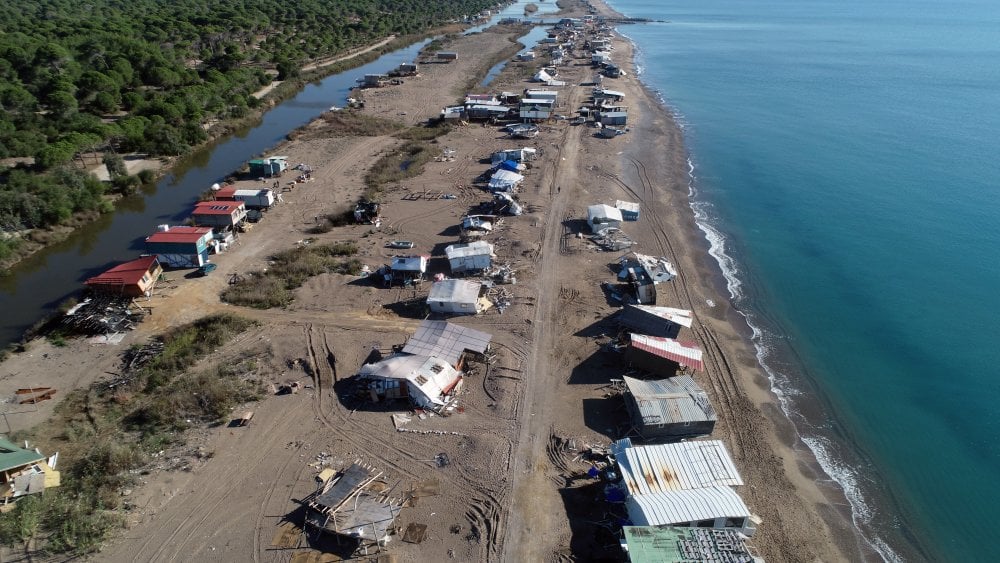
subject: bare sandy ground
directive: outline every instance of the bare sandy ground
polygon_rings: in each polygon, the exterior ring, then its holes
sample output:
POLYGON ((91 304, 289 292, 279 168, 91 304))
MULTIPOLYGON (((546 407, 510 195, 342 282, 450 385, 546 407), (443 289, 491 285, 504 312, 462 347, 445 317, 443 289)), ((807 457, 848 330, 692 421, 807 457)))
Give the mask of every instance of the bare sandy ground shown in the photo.
MULTIPOLYGON (((219 302, 228 275, 266 267, 268 256, 308 238, 358 241, 363 261, 374 268, 391 258, 383 243, 403 236, 417 243, 416 251, 433 253, 432 271, 446 271, 442 247, 455 241, 456 220, 487 195, 471 185, 492 150, 519 147, 493 127, 461 126, 438 142, 457 151, 455 161, 430 163, 422 175, 386 193, 383 232, 364 226, 341 227, 322 235, 307 235, 316 215, 345 209, 361 194, 366 167, 382 152, 400 141, 386 137, 349 137, 288 141, 279 151, 314 167, 314 181, 297 187, 230 251, 217 257, 217 275, 191 280, 175 273, 148 303, 155 313, 117 347, 72 340, 64 349, 38 341, 0 366, 0 397, 27 383, 70 389, 117 371, 117 355, 126 346, 214 311, 227 310, 263 321, 262 325, 220 350, 209 362, 250 355, 258 358, 274 383, 300 379, 308 387, 296 395, 275 396, 242 408, 257 412, 249 428, 205 428, 191 433, 186 447, 166 454, 129 494, 129 528, 98 556, 103 561, 287 561, 316 547, 301 537, 281 538, 284 523, 301 523, 297 500, 315 489, 315 476, 323 464, 339 468, 359 458, 381 469, 385 488, 400 497, 411 491, 433 491, 403 510, 400 524, 427 523, 429 538, 420 545, 396 542, 389 548, 398 561, 584 561, 608 552, 608 530, 592 522, 605 516, 598 491, 576 478, 587 467, 553 445, 560 439, 604 446, 622 434, 623 408, 620 399, 606 397, 608 379, 622 374, 621 361, 599 348, 613 328, 605 319, 616 310, 600 289, 617 254, 599 252, 574 236, 589 204, 625 199, 642 203, 642 220, 624 227, 643 252, 670 257, 681 274, 662 291, 659 304, 694 309, 697 321, 691 334, 706 351, 706 371, 697 376, 721 415, 713 437, 726 440, 748 485, 738 491, 763 521, 751 544, 769 561, 832 561, 864 558, 836 507, 836 491, 828 490, 779 411, 733 310, 687 201, 686 155, 679 127, 631 73, 612 84, 627 94, 631 132, 612 140, 595 138, 592 129, 554 122, 530 143, 542 156, 528 172, 521 199, 529 212, 506 220, 492 239, 499 259, 519 270, 512 308, 455 321, 493 334, 498 357, 491 367, 476 366, 458 402, 465 412, 446 418, 413 419, 406 429, 458 432, 447 435, 395 431, 389 407, 358 407, 344 393, 350 379, 373 347, 385 351, 404 340, 420 320, 409 316, 407 303, 427 297, 428 283, 416 289, 382 289, 350 276, 322 275, 307 281, 287 310, 255 311, 219 302), (405 194, 427 188, 457 195, 455 200, 403 200, 405 194), (439 469, 432 459, 446 452, 452 464, 439 469)), ((459 65, 427 65, 402 85, 364 93, 368 113, 416 124, 454 101, 462 80, 510 44, 511 33, 484 33, 446 45, 460 54, 459 65)), ((582 58, 562 68, 561 104, 566 111, 581 105, 590 88, 577 85, 594 73, 582 58)), ((51 414, 51 400, 32 412, 6 416, 12 429, 28 428, 51 414)), ((630 45, 616 41, 615 60, 632 72, 630 45)), ((517 89, 530 86, 502 74, 497 89, 517 89)))

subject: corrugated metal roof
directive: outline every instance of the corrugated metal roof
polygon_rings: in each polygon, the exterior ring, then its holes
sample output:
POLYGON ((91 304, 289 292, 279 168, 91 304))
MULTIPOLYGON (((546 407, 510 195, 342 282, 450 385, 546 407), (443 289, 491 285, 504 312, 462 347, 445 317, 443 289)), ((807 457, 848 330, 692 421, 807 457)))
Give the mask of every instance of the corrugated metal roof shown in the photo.
POLYGON ((705 392, 690 376, 682 375, 667 379, 647 381, 624 376, 623 378, 627 389, 634 399, 639 411, 642 424, 647 425, 713 421, 717 420, 717 415, 705 392))
POLYGON ((85 285, 90 285, 121 284, 130 285, 139 283, 157 261, 157 256, 145 256, 134 260, 120 264, 96 276, 90 278, 85 281, 85 285))
POLYGON ((170 227, 168 231, 157 232, 145 238, 147 243, 195 243, 213 231, 210 227, 175 226, 177 227, 170 227))
POLYGON ((432 284, 427 300, 428 303, 432 302, 459 303, 473 303, 477 302, 482 285, 481 283, 467 280, 443 280, 432 284))
POLYGON ((226 201, 210 201, 197 203, 192 215, 231 215, 233 211, 245 208, 244 202, 226 201))
POLYGON ((470 243, 461 243, 450 245, 445 248, 445 254, 449 260, 456 258, 475 256, 488 255, 492 256, 494 248, 493 245, 485 241, 475 241, 470 243))
POLYGON ((457 363, 465 351, 480 353, 485 352, 493 338, 490 334, 445 321, 425 320, 420 325, 414 334, 406 343, 403 349, 404 353, 434 356, 446 360, 453 365, 457 363))
POLYGON ((629 516, 634 525, 642 526, 646 525, 655 526, 680 524, 718 518, 749 518, 751 514, 746 505, 738 494, 727 486, 714 486, 698 489, 673 491, 631 496, 625 501, 629 516))
POLYGON ((635 495, 644 495, 653 493, 697 489, 719 485, 730 486, 740 486, 744 484, 735 465, 721 440, 705 440, 656 445, 636 446, 619 441, 614 443, 611 449, 630 494, 635 495))
POLYGON ((635 348, 675 362, 681 365, 697 370, 703 370, 702 351, 694 342, 682 342, 674 339, 630 333, 630 346, 635 348))

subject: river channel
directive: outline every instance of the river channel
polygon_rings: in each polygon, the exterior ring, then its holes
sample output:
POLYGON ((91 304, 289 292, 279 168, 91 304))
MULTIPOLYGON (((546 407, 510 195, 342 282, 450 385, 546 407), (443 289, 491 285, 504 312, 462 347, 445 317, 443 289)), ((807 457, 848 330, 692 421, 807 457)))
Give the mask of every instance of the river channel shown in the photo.
MULTIPOLYGON (((0 325, 0 344, 16 342, 33 323, 53 311, 69 297, 79 292, 84 280, 120 262, 135 258, 142 252, 144 240, 160 224, 180 224, 188 217, 199 195, 212 185, 239 168, 248 160, 280 143, 290 131, 309 122, 334 105, 343 106, 358 77, 368 73, 384 73, 404 62, 412 62, 429 39, 386 54, 371 63, 330 76, 306 86, 300 93, 269 110, 256 124, 204 147, 181 160, 156 185, 143 188, 140 193, 121 202, 116 210, 81 228, 68 238, 31 256, 0 276, 0 308, 5 319, 0 325)), ((511 4, 492 17, 488 23, 468 30, 478 31, 504 18, 523 18, 526 0, 511 4)), ((539 9, 535 16, 558 11, 554 1, 536 3, 539 9)))

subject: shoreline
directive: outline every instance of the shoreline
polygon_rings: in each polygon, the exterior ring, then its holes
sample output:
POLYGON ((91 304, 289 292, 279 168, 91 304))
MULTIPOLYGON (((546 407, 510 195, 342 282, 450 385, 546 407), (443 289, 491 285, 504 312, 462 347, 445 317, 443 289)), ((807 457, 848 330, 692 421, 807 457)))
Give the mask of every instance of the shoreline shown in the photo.
MULTIPOLYGON (((803 451, 796 449, 797 432, 775 403, 776 398, 760 365, 754 365, 753 340, 746 332, 754 330, 729 302, 706 306, 705 296, 726 295, 725 275, 716 262, 703 260, 710 255, 711 245, 701 229, 692 202, 692 181, 689 171, 690 157, 684 143, 684 132, 667 103, 634 72, 623 84, 626 91, 639 93, 628 101, 637 110, 631 132, 617 141, 627 142, 619 157, 603 155, 606 159, 619 159, 618 176, 632 183, 628 157, 659 164, 652 172, 669 171, 664 181, 652 185, 666 185, 664 193, 650 195, 654 204, 643 209, 649 218, 658 204, 663 211, 661 219, 669 241, 674 239, 679 256, 674 257, 681 273, 673 288, 679 301, 683 290, 701 298, 697 311, 698 325, 707 325, 697 336, 714 348, 720 366, 734 366, 726 378, 713 379, 709 392, 723 397, 719 407, 721 427, 713 437, 725 440, 746 475, 747 486, 739 491, 755 511, 766 517, 752 543, 761 544, 771 560, 861 560, 861 546, 849 553, 844 550, 859 539, 855 533, 848 542, 845 528, 829 505, 836 505, 833 491, 819 486, 815 468, 803 451), (722 421, 723 408, 728 409, 729 420, 722 421), (774 472, 775 465, 780 465, 784 471, 774 472)), ((630 55, 626 65, 633 72, 636 67, 634 45, 625 35, 617 34, 616 40, 627 42, 630 55)), ((563 190, 560 198, 548 190, 553 205, 558 198, 568 205, 571 190, 563 190)), ((522 548, 516 543, 505 543, 504 558, 522 548)), ((542 537, 534 548, 544 550, 552 540, 542 537)), ((356 155, 360 158, 375 150, 374 142, 356 155)), ((544 324, 536 324, 535 337, 544 336, 544 324)), ((640 230, 648 231, 653 227, 646 218, 640 230)), ((560 177, 564 167, 556 166, 553 178, 560 177)), ((606 153, 623 145, 604 145, 606 153)), ((309 223, 311 210, 299 222, 309 223)), ((547 224, 548 230, 559 230, 558 224, 547 224)), ((529 409, 517 415, 526 421, 529 409)), ((568 335, 559 341, 575 343, 568 335)), ((531 447, 531 440, 524 440, 525 447, 531 447)), ((277 147, 291 144, 285 139, 277 147)), ((219 284, 215 278, 206 283, 219 284)), ((555 15, 566 14, 565 8, 555 15)))
MULTIPOLYGON (((729 316, 745 343, 753 349, 761 374, 755 375, 751 384, 761 390, 766 399, 754 398, 762 406, 761 411, 775 426, 784 449, 797 458, 797 472, 807 479, 815 475, 811 483, 827 500, 828 506, 816 505, 826 524, 839 538, 856 544, 851 560, 902 561, 910 557, 928 557, 924 547, 914 539, 903 521, 897 530, 881 530, 864 521, 865 515, 875 506, 882 512, 900 507, 900 502, 890 493, 865 490, 856 483, 866 478, 857 469, 865 462, 863 452, 852 450, 849 444, 838 443, 835 437, 823 433, 808 416, 796 410, 803 406, 794 396, 807 393, 818 385, 800 372, 799 382, 787 381, 796 375, 771 364, 787 363, 803 371, 807 368, 787 344, 785 350, 769 348, 762 340, 770 335, 781 338, 781 327, 761 325, 753 311, 740 308, 739 301, 747 297, 740 287, 746 282, 739 277, 740 259, 726 251, 728 239, 717 221, 705 210, 711 208, 711 202, 698 199, 695 157, 687 152, 689 171, 689 207, 704 243, 704 251, 718 266, 713 282, 718 291, 726 293, 733 306, 729 316), (886 537, 892 538, 894 543, 887 542, 886 537)), ((635 49, 633 64, 642 87, 671 119, 684 137, 686 129, 680 123, 681 113, 669 103, 664 93, 641 79, 640 49, 633 39, 616 27, 616 32, 635 49)), ((827 414, 832 412, 826 399, 809 395, 817 412, 827 414)), ((606 4, 606 0, 594 0, 606 4)))
MULTIPOLYGON (((687 211, 696 232, 684 231, 683 236, 714 262, 716 272, 702 272, 702 276, 720 293, 725 292, 732 306, 726 313, 727 320, 739 335, 740 344, 753 350, 758 372, 742 378, 743 390, 774 427, 775 450, 784 461, 784 471, 792 481, 796 491, 813 490, 808 496, 813 501, 823 498, 829 505, 817 503, 814 508, 833 537, 838 553, 846 560, 891 560, 898 555, 877 538, 869 538, 857 523, 855 500, 850 498, 843 484, 820 458, 825 452, 818 452, 792 419, 791 405, 781 394, 783 390, 775 380, 775 373, 767 361, 768 354, 758 340, 762 329, 754 324, 752 313, 741 310, 736 304, 742 295, 737 271, 738 259, 725 252, 726 237, 703 209, 711 203, 698 200, 696 166, 684 143, 685 131, 678 121, 679 112, 671 106, 663 93, 642 79, 639 48, 633 39, 616 27, 615 34, 632 48, 631 68, 650 106, 668 116, 674 134, 680 135, 682 145, 672 151, 683 154, 687 179, 687 211), (848 551, 845 541, 855 546, 848 551)), ((605 0, 591 0, 596 4, 603 4, 607 10, 617 13, 605 0)), ((768 524, 765 519, 761 529, 767 531, 768 524)), ((749 486, 755 485, 751 479, 746 479, 749 486)))

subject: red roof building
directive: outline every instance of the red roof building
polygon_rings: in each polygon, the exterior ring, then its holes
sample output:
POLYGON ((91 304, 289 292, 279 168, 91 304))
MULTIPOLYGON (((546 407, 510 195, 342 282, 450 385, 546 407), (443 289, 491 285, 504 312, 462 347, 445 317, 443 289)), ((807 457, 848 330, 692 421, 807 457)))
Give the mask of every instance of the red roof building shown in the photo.
POLYGON ((212 233, 212 229, 208 227, 174 226, 165 231, 159 231, 145 238, 147 243, 166 243, 195 244, 207 235, 212 233))
POLYGON ((228 187, 222 188, 214 192, 214 196, 215 200, 225 200, 230 201, 235 200, 235 193, 238 189, 234 186, 230 186, 228 187))
POLYGON ((702 351, 695 343, 679 341, 671 338, 657 337, 630 333, 630 342, 626 354, 626 359, 634 366, 654 374, 669 377, 675 375, 680 368, 687 368, 697 371, 703 370, 702 351))
POLYGON ((116 266, 99 275, 86 280, 85 284, 92 290, 135 297, 147 295, 152 290, 163 271, 156 256, 146 256, 116 266))
POLYGON ((223 229, 234 227, 245 219, 247 214, 245 204, 240 201, 209 201, 197 203, 191 217, 197 225, 223 229))

